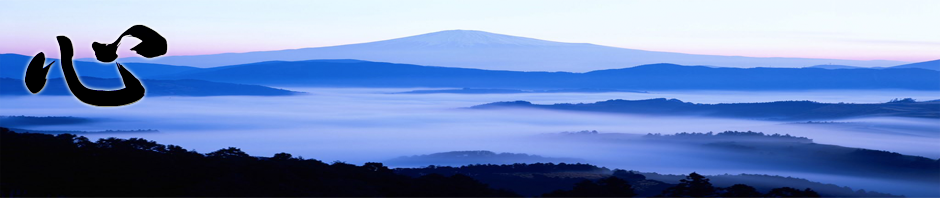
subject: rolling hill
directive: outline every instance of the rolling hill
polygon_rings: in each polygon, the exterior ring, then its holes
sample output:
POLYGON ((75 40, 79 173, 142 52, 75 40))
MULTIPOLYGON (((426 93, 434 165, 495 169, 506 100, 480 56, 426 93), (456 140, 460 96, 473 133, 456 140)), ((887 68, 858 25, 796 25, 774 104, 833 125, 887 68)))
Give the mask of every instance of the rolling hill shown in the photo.
MULTIPOLYGON (((792 90, 821 89, 889 89, 940 90, 940 71, 917 68, 867 69, 776 68, 736 68, 663 64, 642 65, 628 68, 599 70, 582 73, 564 72, 528 72, 441 67, 341 59, 325 60, 289 61, 274 61, 207 68, 200 68, 153 64, 128 63, 128 68, 140 78, 171 80, 196 79, 206 81, 277 86, 382 87, 459 87, 477 89, 546 89, 635 90, 639 91, 654 90, 792 90)), ((17 79, 22 77, 30 57, 19 55, 5 54, 0 56, 0 76, 17 79)), ((102 78, 117 78, 117 72, 113 65, 78 61, 76 65, 79 75, 102 78)), ((59 69, 53 68, 49 78, 61 76, 59 69)))
POLYGON ((657 98, 659 99, 635 100, 612 100, 582 104, 559 104, 545 105, 533 104, 527 101, 499 102, 475 106, 474 109, 529 108, 576 111, 657 115, 688 116, 706 116, 774 120, 795 120, 828 119, 873 116, 896 116, 903 117, 940 118, 940 102, 929 101, 925 102, 917 102, 910 100, 904 100, 886 103, 870 104, 836 103, 820 103, 809 101, 783 101, 759 103, 739 103, 701 104, 686 102, 675 99, 657 98))
POLYGON ((165 79, 196 79, 221 82, 268 85, 356 87, 454 87, 477 88, 532 89, 619 89, 644 91, 649 90, 690 90, 701 89, 724 90, 776 90, 825 89, 895 89, 940 90, 940 71, 910 68, 906 69, 865 69, 837 70, 810 68, 719 68, 700 66, 686 66, 671 64, 657 64, 618 69, 602 70, 581 73, 559 72, 521 72, 440 67, 347 60, 313 60, 309 61, 276 61, 202 69, 161 76, 165 79))
POLYGON ((899 69, 900 68, 916 68, 933 70, 940 71, 940 59, 937 60, 914 63, 890 67, 891 68, 899 69))

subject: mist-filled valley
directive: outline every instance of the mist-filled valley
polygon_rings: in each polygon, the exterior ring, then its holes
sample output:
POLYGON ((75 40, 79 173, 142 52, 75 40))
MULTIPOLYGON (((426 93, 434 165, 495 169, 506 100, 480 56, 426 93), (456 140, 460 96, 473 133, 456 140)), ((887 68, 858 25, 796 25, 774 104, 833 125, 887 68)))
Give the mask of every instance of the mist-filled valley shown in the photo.
POLYGON ((940 1, 837 0, 833 1, 665 1, 479 0, 465 1, 381 0, 337 1, 135 1, 121 2, 0 0, 0 61, 0 197, 765 197, 940 197, 940 36, 940 26, 925 25, 940 17, 940 1))
MULTIPOLYGON (((673 98, 695 103, 738 103, 804 100, 831 103, 883 103, 898 98, 912 98, 919 101, 940 99, 940 93, 933 91, 875 90, 762 91, 750 92, 724 91, 653 91, 647 92, 470 94, 400 94, 425 88, 404 89, 280 87, 307 94, 279 96, 146 97, 139 103, 117 108, 99 108, 88 106, 69 96, 0 96, 0 111, 5 116, 70 116, 74 118, 39 124, 23 121, 11 121, 12 117, 0 119, 0 126, 42 132, 70 131, 94 139, 112 137, 125 138, 138 137, 206 152, 228 147, 237 147, 254 156, 269 156, 281 152, 328 162, 339 161, 356 164, 390 161, 399 157, 454 151, 487 151, 531 154, 551 159, 570 159, 605 167, 663 174, 686 174, 693 171, 707 175, 728 174, 763 174, 789 176, 892 194, 938 196, 936 166, 940 153, 940 122, 933 118, 893 117, 862 117, 838 119, 792 121, 712 117, 601 113, 530 109, 472 109, 468 107, 494 102, 523 100, 541 104, 568 103, 590 103, 614 99, 635 100, 657 98, 673 98), (774 147, 764 143, 748 143, 751 139, 709 142, 653 141, 647 134, 718 133, 725 131, 750 131, 808 138, 811 142, 798 142, 774 147), (883 158, 859 159, 849 157, 856 148, 896 152, 901 158, 919 160, 921 165, 907 167, 902 163, 890 163, 883 158), (595 134, 578 133, 585 131, 599 131, 595 134), (825 159, 840 159, 825 164, 825 159)), ((392 167, 420 167, 391 163, 387 163, 392 167)))

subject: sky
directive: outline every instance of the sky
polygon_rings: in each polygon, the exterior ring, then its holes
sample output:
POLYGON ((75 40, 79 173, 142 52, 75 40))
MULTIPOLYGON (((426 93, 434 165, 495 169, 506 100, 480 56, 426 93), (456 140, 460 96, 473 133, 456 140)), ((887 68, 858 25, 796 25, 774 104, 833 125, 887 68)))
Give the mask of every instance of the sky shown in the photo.
MULTIPOLYGON (((93 57, 91 42, 112 42, 126 29, 136 24, 148 25, 169 40, 169 55, 194 55, 320 47, 376 41, 452 29, 477 30, 553 41, 595 44, 634 49, 698 54, 764 57, 789 57, 867 60, 891 60, 913 62, 940 59, 940 26, 934 24, 940 17, 940 1, 930 0, 826 0, 748 1, 744 0, 690 1, 662 0, 653 1, 605 0, 415 0, 231 1, 82 1, 2 0, 0 7, 0 52, 30 55, 45 51, 48 58, 59 58, 55 36, 66 35, 73 40, 77 58, 93 57)), ((128 50, 134 42, 122 44, 122 57, 137 56, 128 50)))

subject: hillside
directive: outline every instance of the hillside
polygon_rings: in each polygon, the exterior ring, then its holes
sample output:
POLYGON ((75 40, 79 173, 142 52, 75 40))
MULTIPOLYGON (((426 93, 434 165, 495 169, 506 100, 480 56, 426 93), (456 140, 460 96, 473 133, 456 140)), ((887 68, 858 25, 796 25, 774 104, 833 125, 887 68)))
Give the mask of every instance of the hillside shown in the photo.
MULTIPOLYGON (((533 164, 476 165, 453 167, 432 166, 421 168, 401 168, 395 169, 395 173, 417 177, 433 174, 448 175, 466 175, 497 188, 509 189, 525 196, 537 196, 547 193, 546 189, 563 189, 570 190, 572 186, 584 180, 597 180, 612 176, 625 180, 633 187, 638 197, 653 197, 661 194, 663 190, 673 186, 680 181, 674 177, 659 176, 655 173, 646 173, 616 169, 613 170, 588 164, 568 164, 537 163, 533 164), (660 177, 647 177, 647 175, 660 177)), ((764 193, 772 189, 787 186, 800 189, 810 188, 825 197, 890 197, 897 196, 876 192, 854 191, 850 188, 829 184, 814 182, 803 179, 776 176, 758 175, 743 175, 730 175, 708 176, 716 187, 727 187, 733 185, 728 183, 752 185, 764 193)))
POLYGON ((5 128, 0 128, 0 154, 3 167, 0 171, 0 195, 7 197, 81 197, 94 196, 117 197, 224 197, 247 196, 308 197, 385 197, 393 196, 426 197, 472 196, 477 197, 496 197, 519 196, 514 193, 503 190, 497 190, 466 176, 448 176, 432 175, 414 178, 397 174, 380 163, 368 163, 360 166, 343 163, 328 164, 317 160, 296 158, 286 153, 280 153, 270 157, 252 157, 237 148, 231 147, 204 154, 173 145, 165 145, 139 138, 126 139, 108 138, 92 142, 87 138, 70 134, 51 135, 12 132, 5 128), (49 186, 50 182, 56 183, 54 187, 49 186))
MULTIPOLYGON (((595 180, 613 177, 630 184, 628 190, 642 196, 651 196, 676 185, 650 179, 636 172, 603 168, 587 164, 542 164, 484 165, 453 167, 431 167, 410 169, 390 169, 379 163, 367 163, 360 166, 338 162, 328 164, 312 159, 298 158, 286 153, 278 153, 271 157, 253 157, 237 148, 231 147, 204 154, 173 145, 165 145, 139 138, 124 139, 108 138, 93 142, 84 137, 67 134, 56 135, 17 133, 0 127, 0 153, 4 167, 0 173, 0 193, 4 196, 221 196, 401 196, 418 197, 448 197, 453 196, 496 197, 519 196, 514 191, 527 195, 577 188, 586 180, 595 180), (47 187, 50 181, 61 185, 55 188, 47 187)), ((769 188, 777 189, 783 186, 806 186, 819 189, 820 195, 846 197, 892 196, 884 193, 857 191, 847 188, 824 188, 830 185, 795 179, 770 178, 787 184, 778 183, 769 188)), ((767 185, 760 184, 754 187, 765 189, 767 185)))

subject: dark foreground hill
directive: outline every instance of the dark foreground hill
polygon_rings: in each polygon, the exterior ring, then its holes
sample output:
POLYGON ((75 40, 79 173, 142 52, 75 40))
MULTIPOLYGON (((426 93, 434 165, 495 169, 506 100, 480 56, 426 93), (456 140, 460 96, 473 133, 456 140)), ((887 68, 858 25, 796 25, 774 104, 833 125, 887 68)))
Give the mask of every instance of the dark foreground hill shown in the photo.
MULTIPOLYGON (((921 196, 936 196, 938 192, 923 188, 940 185, 940 160, 917 156, 905 155, 892 152, 814 143, 812 139, 788 135, 749 132, 728 131, 719 133, 679 133, 671 135, 653 134, 644 135, 588 132, 545 134, 529 139, 534 143, 543 145, 564 144, 580 144, 603 148, 613 154, 601 158, 595 157, 574 162, 602 163, 609 166, 630 167, 669 167, 686 169, 693 167, 703 170, 709 167, 720 167, 720 171, 734 172, 740 170, 760 171, 778 174, 782 172, 873 179, 896 182, 896 189, 921 189, 916 192, 909 190, 894 191, 921 196), (636 155, 636 153, 655 153, 655 155, 636 155)), ((807 184, 794 178, 770 177, 759 179, 758 175, 742 176, 720 175, 714 183, 729 186, 739 183, 745 183, 766 191, 785 183, 789 187, 815 189, 822 194, 845 194, 836 192, 844 189, 807 184)), ((472 151, 461 151, 411 157, 430 165, 439 165, 443 164, 460 166, 479 164, 493 164, 512 165, 511 160, 494 161, 491 156, 472 151)), ((520 190, 511 187, 516 183, 534 183, 515 180, 496 173, 488 179, 481 179, 476 172, 466 174, 498 187, 512 189, 524 195, 533 195, 538 189, 520 190)), ((548 175, 602 178, 604 174, 583 170, 578 173, 552 174, 548 175)), ((661 181, 672 182, 681 179, 652 173, 641 173, 667 179, 654 179, 661 181)), ((525 154, 516 158, 519 164, 530 159, 525 154)), ((532 177, 529 173, 515 175, 532 177)))
POLYGON ((681 116, 709 116, 753 119, 784 120, 832 119, 871 116, 890 116, 928 118, 940 118, 940 102, 936 101, 917 102, 911 99, 898 100, 885 103, 865 104, 843 103, 822 103, 810 101, 784 101, 757 103, 737 103, 703 104, 694 103, 673 99, 658 98, 643 100, 610 100, 593 103, 585 103, 573 104, 567 103, 546 105, 530 103, 526 101, 500 102, 486 104, 471 107, 475 109, 522 108, 532 108, 558 110, 616 113, 681 116))
MULTIPOLYGON (((357 196, 362 197, 393 196, 429 196, 442 197, 465 196, 519 196, 507 190, 496 190, 474 178, 486 181, 484 176, 501 175, 509 181, 523 181, 517 185, 530 186, 540 184, 538 191, 560 196, 601 196, 606 192, 622 195, 636 195, 635 191, 654 192, 661 188, 680 196, 687 187, 683 183, 672 185, 660 181, 648 180, 642 175, 625 171, 613 171, 586 164, 541 164, 493 165, 473 167, 437 167, 391 170, 379 163, 369 163, 359 166, 337 162, 330 164, 311 159, 296 158, 286 153, 276 154, 272 157, 253 157, 233 147, 203 154, 172 145, 164 145, 138 138, 127 139, 107 138, 93 142, 84 137, 69 134, 51 135, 13 132, 0 127, 0 186, 0 193, 4 196, 202 196, 357 196), (585 173, 591 177, 577 176, 585 173), (626 181, 636 184, 636 189, 626 181)), ((813 190, 782 187, 759 194, 768 196, 819 195, 813 190)), ((849 188, 846 194, 820 194, 842 196, 889 196, 884 194, 870 192, 852 193, 849 188)), ((721 191, 750 192, 746 186, 745 191, 725 189, 721 191)))
MULTIPOLYGON (((574 190, 585 180, 598 181, 611 177, 621 179, 630 185, 637 197, 649 197, 662 195, 665 190, 676 187, 680 183, 679 179, 671 180, 675 177, 668 177, 653 173, 645 173, 616 169, 612 170, 607 168, 586 164, 568 164, 537 163, 533 164, 506 164, 502 165, 486 164, 469 165, 457 167, 441 166, 430 166, 422 168, 397 168, 394 172, 415 177, 437 174, 444 175, 466 175, 497 188, 502 188, 512 190, 526 196, 537 196, 552 193, 548 189, 574 190), (670 179, 670 180, 653 180, 644 175, 654 176, 670 179)), ((751 197, 760 197, 776 189, 788 188, 793 189, 810 189, 822 196, 829 197, 892 197, 897 196, 877 192, 855 191, 851 188, 809 181, 804 179, 765 175, 732 175, 710 176, 715 188, 726 188, 736 184, 758 184, 751 187, 759 193, 751 197)), ((720 194, 729 190, 716 189, 712 192, 720 194)))
POLYGON ((297 158, 285 153, 276 154, 272 157, 252 157, 236 148, 228 148, 205 154, 201 154, 173 145, 164 145, 151 141, 134 138, 126 140, 113 138, 103 139, 93 142, 84 137, 67 134, 53 135, 10 132, 5 128, 0 128, 0 154, 3 165, 0 169, 0 195, 7 197, 30 196, 65 197, 115 196, 130 197, 156 196, 161 197, 185 196, 189 197, 202 196, 244 197, 249 196, 345 196, 368 197, 397 196, 428 196, 439 197, 462 196, 518 196, 511 192, 493 189, 471 178, 461 175, 448 176, 432 175, 415 178, 397 174, 378 163, 370 163, 360 166, 342 163, 327 164, 317 160, 297 158))
MULTIPOLYGON (((257 85, 250 85, 226 83, 213 82, 198 80, 157 80, 143 79, 141 83, 146 89, 145 96, 232 96, 236 95, 251 96, 279 96, 300 94, 297 92, 257 85)), ((7 78, 0 78, 0 96, 32 95, 25 86, 23 80, 7 78)), ((91 77, 81 77, 81 81, 86 87, 100 89, 116 89, 124 87, 119 79, 106 79, 91 77)), ((72 95, 68 89, 64 79, 60 78, 53 78, 47 80, 46 87, 37 95, 72 95)))

